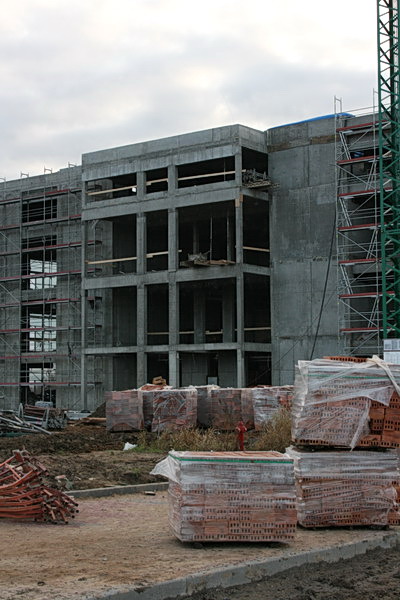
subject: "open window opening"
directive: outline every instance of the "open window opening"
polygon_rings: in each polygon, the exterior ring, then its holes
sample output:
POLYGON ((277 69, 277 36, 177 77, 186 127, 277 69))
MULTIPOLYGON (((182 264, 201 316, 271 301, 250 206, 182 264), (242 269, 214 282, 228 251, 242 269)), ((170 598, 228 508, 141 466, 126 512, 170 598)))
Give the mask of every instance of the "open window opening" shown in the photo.
POLYGON ((151 169, 145 173, 146 179, 146 193, 149 194, 156 192, 167 191, 168 189, 168 168, 151 169))
POLYGON ((56 218, 57 216, 57 197, 45 197, 40 199, 24 200, 22 204, 22 221, 23 223, 39 221, 56 218))
POLYGON ((21 402, 24 404, 35 404, 36 401, 42 401, 51 402, 55 407, 56 403, 56 390, 51 387, 53 382, 56 381, 56 366, 54 362, 36 363, 28 363, 21 364, 21 402))
POLYGON ((178 188, 182 188, 212 184, 219 182, 231 181, 235 179, 235 163, 234 156, 230 156, 221 158, 180 165, 177 167, 178 179, 178 188))
POLYGON ((21 336, 21 346, 23 352, 54 352, 57 348, 57 343, 56 339, 57 335, 56 326, 57 326, 56 311, 56 304, 44 304, 39 306, 24 306, 22 312, 21 329, 23 330, 21 336))
POLYGON ((137 369, 137 358, 135 354, 130 353, 113 356, 113 381, 112 390, 123 390, 132 389, 137 387, 137 379, 136 375, 137 369))
POLYGON ((147 343, 151 345, 168 344, 169 338, 169 308, 168 287, 165 283, 158 285, 151 285, 147 286, 147 343))
POLYGON ((33 290, 54 288, 57 284, 57 276, 50 275, 57 272, 57 253, 56 248, 52 248, 51 245, 55 240, 55 236, 49 236, 45 237, 39 237, 23 240, 22 267, 22 276, 32 276, 23 278, 23 288, 33 290))
POLYGON ((137 340, 137 320, 136 316, 137 296, 137 289, 133 286, 117 288, 112 289, 113 320, 112 329, 112 345, 117 347, 124 346, 136 346, 137 340))
POLYGON ((245 307, 244 314, 244 336, 245 342, 262 343, 271 343, 271 318, 269 277, 258 276, 254 275, 245 275, 244 284, 244 303, 245 307))
POLYGON ((130 173, 132 174, 118 176, 90 181, 87 185, 87 197, 89 202, 92 201, 108 200, 136 196, 137 194, 137 177, 136 173, 130 173))
POLYGON ((236 341, 236 314, 235 305, 236 291, 234 279, 229 279, 221 281, 188 282, 179 286, 179 321, 180 325, 179 338, 181 344, 197 344, 231 342, 236 341))
POLYGON ((269 234, 269 205, 267 201, 257 200, 245 197, 243 205, 243 255, 245 263, 268 267, 270 263, 269 234))
POLYGON ((235 260, 235 210, 233 201, 187 207, 179 209, 179 233, 180 267, 188 267, 224 264, 233 264, 235 260))
POLYGON ((165 210, 147 213, 146 220, 147 259, 147 271, 157 271, 166 270, 168 267, 168 212, 165 210))
POLYGON ((264 153, 244 147, 242 149, 242 178, 243 184, 249 187, 262 187, 269 182, 268 173, 268 155, 264 153))
POLYGON ((147 377, 150 383, 156 377, 160 376, 168 382, 169 372, 169 358, 167 353, 147 353, 147 377))
POLYGON ((266 385, 271 385, 271 353, 253 352, 245 352, 245 372, 246 384, 247 386, 266 385))

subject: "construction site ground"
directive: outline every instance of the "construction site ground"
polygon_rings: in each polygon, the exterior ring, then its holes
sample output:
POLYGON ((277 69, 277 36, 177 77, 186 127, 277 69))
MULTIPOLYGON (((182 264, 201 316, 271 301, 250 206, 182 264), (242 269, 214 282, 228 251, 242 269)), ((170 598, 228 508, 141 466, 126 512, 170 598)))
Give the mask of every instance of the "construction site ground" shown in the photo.
MULTIPOLYGON (((67 525, 55 525, 25 521, 0 520, 0 600, 15 600, 22 597, 27 600, 66 600, 103 597, 135 588, 139 589, 201 572, 207 574, 219 568, 238 566, 246 562, 286 556, 382 536, 382 532, 369 529, 335 529, 307 531, 299 528, 294 542, 288 545, 273 543, 235 543, 181 544, 170 532, 167 513, 167 492, 159 491, 153 496, 142 493, 101 498, 79 499, 79 514, 67 525)), ((0 439, 0 460, 7 458, 14 448, 25 448, 40 458, 53 474, 65 474, 76 489, 93 488, 152 481, 149 471, 164 455, 121 451, 125 441, 133 441, 132 436, 119 434, 111 436, 99 428, 77 427, 52 436, 42 435, 0 439)), ((293 600, 367 600, 378 595, 389 600, 399 597, 397 585, 400 574, 397 551, 387 551, 378 549, 347 564, 323 564, 295 569, 268 579, 266 583, 256 583, 232 590, 202 592, 195 597, 199 600, 251 599, 262 600, 289 598, 293 600)))
MULTIPOLYGON (((223 567, 325 547, 380 536, 381 532, 363 529, 349 529, 306 531, 299 528, 294 542, 289 545, 274 543, 236 543, 182 544, 170 533, 167 515, 167 492, 157 492, 155 496, 140 494, 80 500, 80 513, 68 526, 4 520, 0 521, 0 600, 15 600, 22 597, 26 600, 100 598, 109 594, 140 588, 201 572, 206 573, 223 567)), ((307 576, 287 578, 286 573, 277 578, 287 582, 286 595, 277 597, 302 600, 320 598, 357 598, 352 582, 362 581, 371 568, 375 573, 381 550, 362 560, 362 567, 357 577, 353 572, 347 584, 336 564, 328 568, 329 577, 315 565, 307 576), (310 576, 319 589, 330 589, 331 596, 311 593, 310 576), (350 590, 353 595, 343 596, 350 590)), ((391 568, 386 590, 395 590, 397 584, 389 581, 394 572, 400 574, 397 560, 395 569, 391 568)), ((260 593, 242 596, 237 598, 267 599, 260 587, 260 593)), ((230 597, 230 591, 226 590, 217 600, 230 597)), ((212 593, 206 592, 197 598, 213 598, 212 593)), ((383 595, 383 598, 399 598, 397 589, 396 596, 383 595)), ((247 594, 246 588, 238 592, 247 594)))
POLYGON ((10 457, 14 449, 26 449, 43 463, 49 471, 50 475, 65 475, 74 489, 89 489, 119 485, 128 485, 154 482, 161 479, 148 475, 155 464, 163 458, 163 454, 157 453, 127 452, 123 450, 125 442, 136 443, 135 434, 108 434, 103 427, 75 426, 51 435, 39 434, 8 438, 0 438, 0 463, 10 457))

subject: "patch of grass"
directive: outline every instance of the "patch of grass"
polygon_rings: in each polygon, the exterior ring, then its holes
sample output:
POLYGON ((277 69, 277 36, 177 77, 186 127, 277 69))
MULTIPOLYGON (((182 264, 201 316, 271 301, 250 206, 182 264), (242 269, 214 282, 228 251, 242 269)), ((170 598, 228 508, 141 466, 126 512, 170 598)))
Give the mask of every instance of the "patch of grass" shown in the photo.
POLYGON ((203 430, 201 429, 192 428, 175 431, 165 431, 158 435, 144 431, 138 433, 135 443, 138 445, 130 451, 135 452, 144 452, 165 453, 171 450, 182 451, 188 450, 195 451, 227 451, 236 449, 236 437, 235 433, 219 432, 213 429, 203 430))
POLYGON ((280 452, 285 452, 285 450, 291 443, 291 418, 290 411, 282 407, 279 412, 275 414, 271 420, 267 423, 254 441, 252 449, 261 451, 274 450, 280 452))

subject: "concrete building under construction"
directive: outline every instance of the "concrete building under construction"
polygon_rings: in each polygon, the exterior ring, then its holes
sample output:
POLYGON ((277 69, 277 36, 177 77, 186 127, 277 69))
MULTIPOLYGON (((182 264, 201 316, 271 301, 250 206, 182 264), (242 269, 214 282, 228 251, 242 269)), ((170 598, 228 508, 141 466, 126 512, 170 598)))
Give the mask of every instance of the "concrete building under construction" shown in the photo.
POLYGON ((47 399, 64 408, 91 410, 101 403, 105 391, 137 387, 161 374, 173 386, 214 383, 225 387, 292 383, 295 361, 346 351, 362 355, 380 350, 379 257, 376 244, 378 215, 374 116, 354 116, 341 114, 260 131, 239 124, 83 154, 82 165, 0 183, 0 408, 13 408, 22 400, 47 399))

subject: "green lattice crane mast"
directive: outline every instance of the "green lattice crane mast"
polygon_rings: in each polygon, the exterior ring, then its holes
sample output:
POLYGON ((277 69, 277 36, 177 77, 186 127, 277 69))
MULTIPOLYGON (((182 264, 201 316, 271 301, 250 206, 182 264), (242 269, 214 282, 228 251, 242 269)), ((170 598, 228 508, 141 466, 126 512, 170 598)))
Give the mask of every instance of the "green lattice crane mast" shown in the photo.
POLYGON ((380 183, 380 211, 382 266, 382 292, 383 338, 400 338, 400 88, 399 55, 399 19, 398 0, 377 0, 378 12, 378 76, 379 108, 379 161, 380 183))

